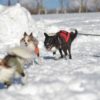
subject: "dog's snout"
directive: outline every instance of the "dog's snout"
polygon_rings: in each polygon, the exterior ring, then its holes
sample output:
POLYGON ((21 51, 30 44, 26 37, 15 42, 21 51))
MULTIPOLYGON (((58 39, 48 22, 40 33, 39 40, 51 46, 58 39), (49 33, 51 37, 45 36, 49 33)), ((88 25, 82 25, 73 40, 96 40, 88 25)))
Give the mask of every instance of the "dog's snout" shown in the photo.
POLYGON ((25 42, 26 47, 27 45, 27 43, 25 42))
POLYGON ((46 47, 49 47, 49 43, 46 43, 46 47))

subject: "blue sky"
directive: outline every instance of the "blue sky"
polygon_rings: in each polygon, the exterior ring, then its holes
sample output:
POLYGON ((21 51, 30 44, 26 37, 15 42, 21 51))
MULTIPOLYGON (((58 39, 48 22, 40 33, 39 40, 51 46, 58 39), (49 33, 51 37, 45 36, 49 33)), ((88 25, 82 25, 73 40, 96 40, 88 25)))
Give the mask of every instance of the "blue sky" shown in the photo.
POLYGON ((0 0, 0 4, 6 4, 6 0, 0 0))
MULTIPOLYGON (((44 0, 44 5, 45 7, 50 9, 57 8, 59 7, 59 3, 58 0, 44 0)), ((0 4, 2 4, 6 5, 8 0, 0 0, 0 4)), ((10 0, 13 1, 15 0, 10 0)))
POLYGON ((44 4, 46 8, 58 8, 59 7, 59 3, 58 0, 45 0, 44 4))
MULTIPOLYGON (((9 0, 0 0, 0 4, 2 4, 6 5, 8 1, 9 0)), ((12 3, 14 0, 11 0, 12 3)))

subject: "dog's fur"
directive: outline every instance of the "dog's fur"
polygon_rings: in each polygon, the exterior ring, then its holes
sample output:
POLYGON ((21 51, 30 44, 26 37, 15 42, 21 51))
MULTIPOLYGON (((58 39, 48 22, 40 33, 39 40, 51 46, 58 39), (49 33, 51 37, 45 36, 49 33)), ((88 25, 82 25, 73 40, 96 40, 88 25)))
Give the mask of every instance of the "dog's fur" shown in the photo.
MULTIPOLYGON (((37 49, 39 42, 35 37, 34 37, 32 33, 31 32, 29 36, 25 31, 23 37, 20 41, 21 46, 24 46, 31 50, 33 53, 35 49, 36 47, 37 49)), ((35 55, 39 56, 39 52, 38 54, 35 55)))
MULTIPOLYGON (((76 32, 70 32, 70 37, 67 43, 63 38, 60 37, 60 31, 55 34, 54 36, 50 36, 46 33, 44 33, 45 36, 44 45, 47 50, 50 50, 54 47, 59 50, 61 56, 59 57, 62 58, 64 57, 62 51, 63 51, 66 57, 67 53, 67 49, 69 53, 69 59, 72 59, 71 50, 71 44, 76 37, 78 33, 79 32, 75 29, 74 31, 76 32)), ((67 34, 69 32, 66 32, 66 36, 67 34)))
POLYGON ((7 54, 4 58, 0 60, 0 82, 3 83, 8 87, 12 84, 12 79, 14 78, 14 74, 15 74, 17 73, 23 77, 25 77, 24 69, 24 65, 27 59, 29 59, 30 53, 29 52, 24 50, 25 49, 19 48, 13 48, 15 49, 11 49, 10 51, 11 52, 7 54))

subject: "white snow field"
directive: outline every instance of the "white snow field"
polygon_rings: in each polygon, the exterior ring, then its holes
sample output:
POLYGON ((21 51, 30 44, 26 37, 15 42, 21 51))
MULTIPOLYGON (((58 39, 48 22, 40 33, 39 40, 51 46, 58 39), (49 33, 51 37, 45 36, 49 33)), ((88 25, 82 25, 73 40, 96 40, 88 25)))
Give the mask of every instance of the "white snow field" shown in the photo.
POLYGON ((29 33, 33 31, 33 29, 36 33, 37 29, 36 31, 36 27, 35 23, 30 14, 26 9, 22 7, 18 4, 16 5, 11 7, 7 7, 0 5, 0 38, 1 36, 0 41, 0 45, 2 45, 0 48, 3 46, 3 48, 5 44, 6 48, 10 43, 15 44, 17 44, 17 42, 21 36, 22 36, 24 32, 29 32, 29 33))
MULTIPOLYGON (((19 5, 18 5, 14 7, 7 8, 4 10, 0 11, 0 57, 3 57, 6 53, 8 48, 10 48, 14 46, 19 45, 19 41, 22 36, 24 31, 29 32, 33 32, 35 36, 36 36, 40 43, 41 57, 42 63, 38 65, 38 64, 33 63, 33 65, 25 67, 25 71, 27 74, 27 80, 25 85, 21 85, 20 82, 14 82, 10 88, 6 89, 0 89, 0 100, 100 100, 100 36, 95 36, 96 35, 100 35, 100 13, 76 14, 54 15, 33 15, 33 21, 31 15, 23 8, 19 5), (52 53, 45 50, 43 43, 44 39, 44 32, 51 32, 49 33, 55 32, 61 29, 69 30, 70 28, 74 28, 78 29, 79 33, 89 34, 93 34, 94 36, 78 35, 78 36, 74 41, 72 44, 72 55, 73 59, 71 60, 68 59, 54 60, 54 57, 52 53)), ((59 55, 58 51, 56 56, 60 56, 59 55)))

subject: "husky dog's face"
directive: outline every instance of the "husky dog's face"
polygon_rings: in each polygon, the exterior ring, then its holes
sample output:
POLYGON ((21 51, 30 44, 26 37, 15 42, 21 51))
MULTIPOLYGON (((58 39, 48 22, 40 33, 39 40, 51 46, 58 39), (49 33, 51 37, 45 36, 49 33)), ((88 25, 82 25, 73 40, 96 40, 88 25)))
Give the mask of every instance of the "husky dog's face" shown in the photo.
POLYGON ((33 41, 33 37, 32 33, 29 35, 25 32, 22 39, 19 41, 24 44, 22 45, 28 46, 30 43, 31 42, 33 41))
POLYGON ((38 44, 38 41, 34 38, 36 37, 33 37, 32 33, 29 35, 25 32, 22 39, 20 40, 20 44, 25 46, 29 48, 30 49, 34 50, 35 48, 38 44))
MULTIPOLYGON (((29 50, 33 51, 37 50, 35 49, 38 48, 38 40, 34 37, 32 33, 29 35, 25 32, 22 39, 20 41, 21 46, 24 46, 28 48, 29 50)), ((39 52, 38 51, 38 53, 39 53, 39 52)), ((37 55, 38 55, 38 54, 37 53, 37 55)))
POLYGON ((49 51, 51 51, 54 46, 55 48, 55 42, 56 36, 48 36, 48 34, 46 33, 44 33, 45 38, 44 43, 45 48, 49 51))

